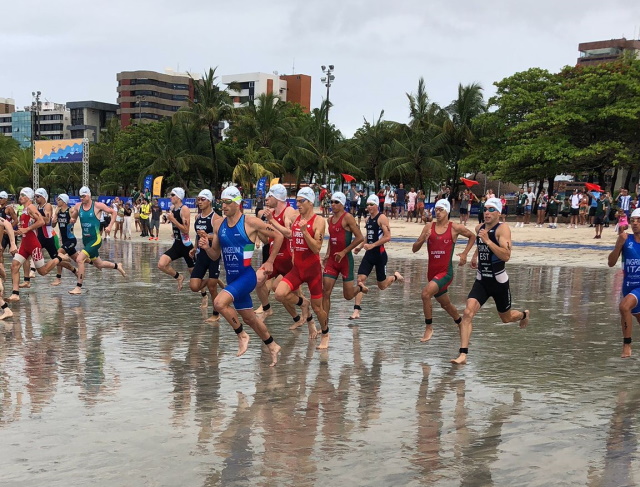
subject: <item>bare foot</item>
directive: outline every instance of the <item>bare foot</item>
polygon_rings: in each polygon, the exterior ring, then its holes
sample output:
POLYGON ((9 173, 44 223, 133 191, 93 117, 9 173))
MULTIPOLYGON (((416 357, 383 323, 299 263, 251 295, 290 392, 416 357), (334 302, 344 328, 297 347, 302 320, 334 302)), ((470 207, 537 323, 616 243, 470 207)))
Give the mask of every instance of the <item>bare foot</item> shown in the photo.
POLYGON ((423 337, 419 340, 422 342, 426 342, 428 341, 432 338, 433 332, 433 326, 431 325, 426 325, 423 337))
POLYGON ((293 323, 289 328, 289 330, 294 330, 302 326, 304 323, 303 319, 302 318, 296 322, 293 323))
POLYGON ((349 320, 355 320, 360 318, 360 310, 354 309, 353 313, 352 314, 349 318, 349 320))
POLYGON ((57 278, 52 282, 52 284, 50 285, 55 286, 59 286, 61 284, 61 280, 57 278))
POLYGON ((398 282, 404 282, 404 277, 397 271, 395 271, 394 274, 395 277, 398 282))
POLYGON ((320 350, 324 350, 328 349, 329 343, 330 333, 325 333, 327 334, 322 334, 321 341, 319 345, 316 348, 320 350))
POLYGON ((69 291, 69 294, 75 295, 79 295, 82 293, 82 289, 81 288, 76 286, 76 287, 69 291))
POLYGON ((631 355, 631 344, 623 344, 623 352, 622 350, 621 358, 629 358, 631 355))
POLYGON ((455 359, 451 360, 451 363, 461 365, 466 364, 466 359, 467 355, 464 353, 460 353, 459 357, 455 359))
POLYGON ((363 284, 359 285, 359 286, 361 289, 362 294, 367 294, 369 291, 368 287, 367 287, 363 284))
POLYGON ((529 322, 530 316, 530 312, 529 310, 525 310, 524 312, 525 316, 526 317, 521 320, 520 319, 519 326, 521 328, 526 328, 529 322))
POLYGON ((60 253, 56 255, 58 256, 58 258, 62 260, 60 261, 68 262, 71 260, 69 256, 65 253, 60 253))
POLYGON ((201 308, 208 308, 208 296, 206 293, 205 295, 201 297, 200 309, 201 308))
POLYGON ((314 320, 307 322, 308 326, 309 334, 309 338, 310 340, 314 340, 317 338, 318 334, 318 330, 316 329, 314 320))
POLYGON ((261 305, 254 311, 256 315, 257 314, 262 314, 264 313, 263 306, 261 305))
POLYGON ((274 309, 270 308, 268 310, 263 312, 263 313, 262 319, 264 320, 268 317, 272 315, 273 315, 273 310, 274 309))
POLYGON ((12 295, 8 297, 6 301, 15 302, 20 301, 20 299, 19 295, 16 294, 12 294, 12 295))
POLYGON ((272 343, 268 345, 269 350, 271 355, 272 363, 270 364, 270 368, 276 365, 278 360, 278 355, 281 351, 281 347, 274 341, 272 343))
POLYGON ((177 291, 181 291, 181 290, 183 286, 184 279, 185 279, 183 274, 180 274, 177 279, 177 291))
POLYGON ((305 321, 310 315, 311 317, 311 303, 309 299, 305 298, 303 298, 303 302, 301 306, 301 321, 305 321))
POLYGON ((13 312, 8 308, 5 308, 2 314, 1 316, 0 314, 0 320, 4 320, 6 319, 14 316, 13 312))
POLYGON ((213 315, 205 320, 206 323, 219 324, 220 319, 220 315, 219 314, 217 315, 213 315))
POLYGON ((243 331, 242 333, 238 334, 238 350, 237 357, 239 357, 243 355, 247 350, 250 337, 247 333, 243 331))
POLYGON ((29 288, 31 287, 31 283, 28 281, 26 281, 20 284, 19 283, 19 288, 29 288))
MULTIPOLYGON (((117 263, 117 268, 116 270, 123 276, 121 277, 126 277, 126 273, 121 263, 117 263)), ((182 277, 181 275, 180 277, 182 277)))
POLYGON ((33 271, 30 271, 30 273, 29 277, 33 279, 34 278, 36 277, 35 271, 31 270, 33 271))

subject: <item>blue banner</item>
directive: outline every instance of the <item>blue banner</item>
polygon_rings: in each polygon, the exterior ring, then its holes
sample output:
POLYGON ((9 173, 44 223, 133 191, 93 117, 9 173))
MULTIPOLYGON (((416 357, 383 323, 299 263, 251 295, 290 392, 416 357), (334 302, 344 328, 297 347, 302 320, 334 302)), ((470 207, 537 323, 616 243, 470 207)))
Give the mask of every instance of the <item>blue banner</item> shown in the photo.
POLYGON ((154 177, 152 176, 154 175, 147 175, 144 180, 143 191, 145 194, 147 191, 151 191, 152 186, 154 177))
POLYGON ((263 198, 266 196, 266 186, 267 178, 263 177, 258 180, 258 181, 256 185, 256 195, 261 194, 263 198))

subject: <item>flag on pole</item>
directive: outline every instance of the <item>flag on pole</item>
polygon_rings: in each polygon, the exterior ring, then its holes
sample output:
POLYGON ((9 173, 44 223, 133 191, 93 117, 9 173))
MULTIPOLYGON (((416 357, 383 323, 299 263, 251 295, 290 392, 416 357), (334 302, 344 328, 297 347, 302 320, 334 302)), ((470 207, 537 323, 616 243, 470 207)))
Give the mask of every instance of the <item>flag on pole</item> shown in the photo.
POLYGON ((341 174, 346 182, 351 182, 356 180, 356 178, 348 174, 342 173, 341 174))
POLYGON ((587 190, 591 191, 602 192, 604 191, 598 184, 590 183, 584 183, 587 190))
POLYGON ((478 185, 479 183, 478 181, 467 179, 463 177, 461 177, 460 180, 464 183, 467 188, 470 188, 474 186, 474 185, 478 185))
POLYGON ((153 181, 153 191, 152 193, 154 197, 160 197, 161 195, 161 189, 163 178, 163 176, 158 176, 160 177, 156 177, 153 181))

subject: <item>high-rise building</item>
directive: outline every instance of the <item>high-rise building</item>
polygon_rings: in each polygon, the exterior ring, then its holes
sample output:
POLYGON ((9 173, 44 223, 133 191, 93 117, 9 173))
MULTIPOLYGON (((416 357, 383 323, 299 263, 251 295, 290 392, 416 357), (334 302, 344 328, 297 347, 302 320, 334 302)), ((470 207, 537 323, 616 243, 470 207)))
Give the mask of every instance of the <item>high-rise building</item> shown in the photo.
POLYGON ((605 41, 599 41, 580 43, 578 47, 580 54, 576 64, 580 66, 587 65, 593 65, 618 60, 626 53, 640 60, 640 40, 627 40, 625 37, 620 39, 613 39, 605 41))
POLYGON ((11 98, 0 98, 0 114, 9 114, 15 112, 15 100, 11 98))
POLYGON ((69 128, 71 138, 87 138, 91 142, 98 142, 100 132, 104 130, 110 120, 117 116, 118 105, 94 101, 79 101, 75 102, 68 102, 66 105, 70 112, 70 124, 69 128))
POLYGON ((228 90, 233 99, 235 108, 240 107, 254 101, 258 97, 263 94, 273 94, 279 97, 282 101, 286 101, 300 104, 307 113, 310 109, 311 85, 311 77, 306 75, 284 75, 260 73, 243 73, 245 74, 225 75, 221 77, 221 83, 228 86, 233 82, 237 82, 240 88, 238 91, 228 90))
POLYGON ((64 104, 60 104, 49 102, 44 102, 39 104, 38 110, 33 106, 24 107, 24 111, 16 111, 10 114, 6 114, 0 115, 0 133, 6 136, 11 136, 19 142, 21 147, 25 148, 31 146, 32 140, 57 140, 70 138, 70 132, 68 127, 71 120, 69 111, 64 104))
POLYGON ((173 116, 181 107, 188 106, 189 101, 194 99, 193 80, 189 75, 170 71, 165 74, 149 71, 129 71, 117 73, 118 89, 118 95, 117 102, 119 107, 117 112, 121 122, 121 126, 125 127, 133 123, 139 123, 145 121, 154 121, 173 116))

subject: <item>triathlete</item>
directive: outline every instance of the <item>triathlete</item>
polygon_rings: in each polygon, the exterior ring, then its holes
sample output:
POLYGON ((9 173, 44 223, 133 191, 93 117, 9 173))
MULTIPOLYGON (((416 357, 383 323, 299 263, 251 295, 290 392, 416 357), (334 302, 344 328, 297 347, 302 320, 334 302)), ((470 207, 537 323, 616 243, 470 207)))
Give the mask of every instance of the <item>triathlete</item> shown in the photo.
POLYGON ((89 262, 99 269, 116 269, 123 277, 127 277, 121 263, 116 263, 104 260, 99 257, 99 251, 102 241, 100 235, 100 222, 96 212, 103 212, 111 214, 110 224, 104 229, 105 235, 109 235, 116 219, 117 212, 112 208, 100 202, 93 202, 91 198, 91 193, 88 187, 84 186, 80 188, 79 194, 82 201, 73 206, 71 225, 75 224, 76 218, 79 218, 82 232, 83 250, 79 252, 75 259, 78 265, 77 283, 75 288, 69 291, 69 294, 78 295, 82 293, 82 287, 86 270, 85 263, 89 262))
POLYGON ((193 271, 194 262, 190 254, 194 247, 189 235, 190 229, 190 209, 182 203, 185 197, 185 192, 183 188, 176 187, 170 192, 171 202, 170 210, 167 214, 168 221, 172 224, 174 242, 171 248, 164 253, 160 258, 157 265, 161 271, 177 280, 177 290, 181 291, 185 277, 171 267, 171 263, 178 259, 183 258, 188 268, 189 272, 193 271))
MULTIPOLYGON (((314 213, 315 192, 310 188, 306 187, 298 191, 296 200, 299 213, 291 228, 291 245, 293 260, 293 267, 284 277, 276 289, 276 299, 281 302, 301 306, 305 299, 295 293, 303 283, 307 283, 310 293, 311 304, 321 326, 322 336, 320 344, 317 348, 322 349, 328 348, 329 338, 328 315, 323 308, 322 269, 319 254, 321 249, 326 228, 326 222, 324 218, 314 213)), ((316 339, 318 334, 314 322, 308 321, 309 339, 316 339)))
MULTIPOLYGON (((277 253, 283 241, 281 234, 258 218, 244 215, 239 209, 243 199, 237 187, 230 186, 223 191, 221 197, 224 218, 214 222, 214 232, 210 243, 209 237, 200 237, 198 243, 207 253, 211 259, 216 260, 222 256, 227 278, 227 286, 215 298, 214 307, 231 325, 238 337, 238 357, 244 354, 248 348, 249 336, 244 330, 238 316, 255 331, 267 346, 271 356, 271 366, 276 366, 280 347, 274 340, 265 324, 254 312, 251 294, 257 284, 256 273, 251 264, 256 239, 260 236, 274 235, 273 250, 277 253)), ((265 272, 271 273, 275 254, 260 266, 265 272)))
POLYGON ((474 245, 476 238, 475 234, 466 228, 464 224, 457 224, 449 221, 449 215, 451 208, 450 202, 446 199, 440 199, 435 205, 436 221, 425 225, 419 237, 412 247, 414 253, 419 251, 426 241, 428 248, 428 266, 427 275, 428 283, 423 289, 421 294, 425 319, 425 329, 421 342, 425 342, 431 339, 433 333, 432 298, 436 299, 440 305, 452 318, 458 326, 461 322, 461 317, 456 308, 451 302, 448 295, 448 288, 453 279, 453 257, 455 245, 459 235, 469 238, 468 242, 463 252, 459 254, 459 266, 465 266, 468 254, 474 245))
POLYGON ((395 281, 404 281, 403 276, 396 270, 392 276, 387 276, 386 267, 389 258, 383 245, 391 241, 391 235, 388 217, 379 211, 379 199, 377 195, 373 194, 367 198, 367 210, 369 214, 365 224, 366 234, 366 241, 353 251, 358 254, 363 248, 366 252, 358 268, 357 286, 362 288, 363 292, 358 294, 355 299, 354 311, 349 319, 358 319, 360 314, 366 279, 375 267, 377 285, 380 290, 386 289, 395 281))
POLYGON ((521 328, 525 328, 528 324, 530 317, 530 310, 516 311, 511 309, 511 297, 508 276, 505 269, 505 264, 511 257, 511 234, 509 225, 499 223, 502 207, 500 199, 493 197, 484 202, 484 223, 476 226, 477 237, 476 241, 477 247, 471 262, 471 267, 477 269, 477 277, 469 294, 461 323, 459 327, 460 335, 460 343, 459 356, 450 362, 458 364, 465 364, 468 352, 469 341, 472 330, 472 320, 475 315, 490 297, 494 299, 498 313, 503 323, 507 323, 519 321, 521 328))
MULTIPOLYGON (((195 256, 195 262, 194 267, 191 273, 189 284, 191 291, 196 292, 200 292, 202 295, 203 308, 208 308, 208 298, 205 289, 209 289, 213 302, 217 294, 217 287, 219 283, 220 269, 220 259, 213 261, 207 253, 199 248, 194 248, 191 252, 192 259, 195 256), (208 271, 209 276, 206 280, 205 277, 208 271)), ((214 231, 214 223, 222 218, 214 212, 212 207, 213 195, 210 190, 204 189, 198 195, 196 201, 199 211, 194 223, 194 228, 198 238, 203 237, 211 238, 214 231)), ((209 322, 214 322, 219 321, 219 313, 214 309, 212 316, 205 321, 209 322)))
MULTIPOLYGON (((0 191, 0 218, 7 220, 12 225, 16 225, 18 221, 18 217, 12 206, 8 204, 8 194, 4 191, 0 191)), ((6 277, 6 273, 4 267, 4 253, 10 245, 9 233, 4 232, 1 240, 0 263, 0 279, 4 280, 6 277)))
POLYGON ((328 220, 329 236, 329 243, 326 254, 323 260, 323 307, 328 316, 330 312, 332 291, 339 276, 343 278, 343 296, 345 300, 352 300, 358 293, 369 291, 363 286, 354 286, 354 263, 352 251, 365 241, 353 214, 345 212, 346 195, 341 192, 333 192, 330 203, 333 214, 328 220))

